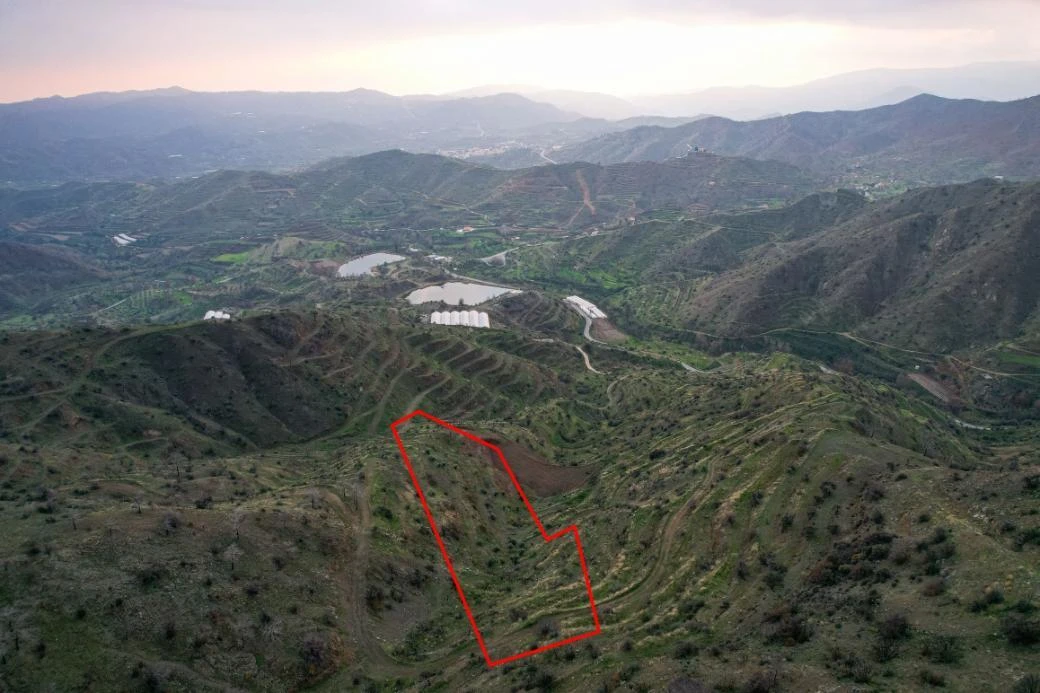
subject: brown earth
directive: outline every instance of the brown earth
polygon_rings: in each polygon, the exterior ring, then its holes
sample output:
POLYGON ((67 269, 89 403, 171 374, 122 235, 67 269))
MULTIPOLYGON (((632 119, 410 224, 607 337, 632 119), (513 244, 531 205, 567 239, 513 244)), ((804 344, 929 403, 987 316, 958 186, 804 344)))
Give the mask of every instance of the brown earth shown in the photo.
POLYGON ((607 319, 594 319, 591 326, 590 333, 597 340, 609 343, 616 343, 625 341, 628 337, 616 327, 607 319))
POLYGON ((929 377, 919 373, 907 373, 908 378, 912 380, 938 399, 944 403, 948 403, 954 400, 955 396, 948 391, 942 384, 929 377))
POLYGON ((319 260, 308 262, 310 271, 316 274, 326 276, 335 276, 340 265, 341 264, 331 260, 319 260))
MULTIPOLYGON (((504 439, 495 435, 484 435, 483 439, 499 448, 505 456, 526 494, 531 497, 542 497, 560 494, 579 488, 586 484, 590 475, 590 469, 581 467, 564 467, 551 464, 524 446, 504 439)), ((496 455, 489 449, 483 448, 489 463, 500 464, 496 455)), ((508 483, 508 479, 503 469, 501 477, 508 483)))

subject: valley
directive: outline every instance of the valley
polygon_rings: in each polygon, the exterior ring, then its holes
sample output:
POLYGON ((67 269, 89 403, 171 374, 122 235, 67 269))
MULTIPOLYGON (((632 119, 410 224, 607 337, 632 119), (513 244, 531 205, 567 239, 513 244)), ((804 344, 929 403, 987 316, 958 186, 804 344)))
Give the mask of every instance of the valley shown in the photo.
MULTIPOLYGON (((1031 691, 1040 644, 1040 193, 1030 158, 1034 101, 977 104, 928 97, 861 112, 799 114, 743 123, 714 118, 605 127, 520 99, 402 99, 364 92, 309 97, 308 108, 331 114, 348 103, 389 139, 427 126, 450 145, 568 123, 531 150, 540 161, 517 169, 395 149, 254 170, 244 166, 156 179, 127 164, 125 180, 72 166, 75 180, 56 184, 42 159, 36 185, 0 187, 0 686, 6 690, 253 691, 887 691, 1031 691), (578 525, 603 633, 526 659, 486 666, 389 426, 418 408, 502 448, 547 532, 578 525), (970 134, 1010 125, 1019 116, 1016 138, 978 146, 970 134)), ((500 653, 535 649, 586 628, 589 608, 572 562, 545 546, 487 452, 415 420, 401 431, 471 597, 500 653)), ((299 127, 298 116, 262 114, 287 95, 255 95, 254 115, 266 127, 299 127)), ((107 115, 137 108, 105 97, 107 115)), ((94 141, 108 124, 79 124, 94 141)))

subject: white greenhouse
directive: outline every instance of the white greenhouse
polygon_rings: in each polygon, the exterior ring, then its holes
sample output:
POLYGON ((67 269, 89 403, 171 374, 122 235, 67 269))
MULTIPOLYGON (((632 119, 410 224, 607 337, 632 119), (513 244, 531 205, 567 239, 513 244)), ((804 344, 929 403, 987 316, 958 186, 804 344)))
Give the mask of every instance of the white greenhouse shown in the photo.
POLYGON ((472 310, 469 311, 453 311, 433 312, 430 316, 429 320, 430 324, 460 326, 483 328, 490 328, 490 323, 488 313, 472 310))

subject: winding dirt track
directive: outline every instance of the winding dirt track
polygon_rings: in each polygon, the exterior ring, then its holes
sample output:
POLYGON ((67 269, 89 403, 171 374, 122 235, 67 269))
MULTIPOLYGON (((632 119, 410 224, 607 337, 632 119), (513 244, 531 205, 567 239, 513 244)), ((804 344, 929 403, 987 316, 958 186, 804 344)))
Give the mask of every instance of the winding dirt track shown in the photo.
POLYGON ((365 481, 354 489, 353 503, 357 506, 355 512, 351 513, 340 496, 332 494, 337 501, 336 505, 346 526, 350 525, 351 516, 355 516, 357 520, 355 551, 347 570, 338 572, 344 598, 344 604, 351 628, 351 634, 360 654, 365 662, 378 668, 384 673, 395 676, 407 676, 415 673, 415 668, 406 666, 392 659, 368 628, 368 614, 362 587, 365 583, 365 574, 368 566, 372 520, 368 498, 369 494, 367 469, 363 468, 365 481))
POLYGON ((575 347, 582 357, 585 363, 586 368, 590 371, 597 374, 603 374, 592 366, 588 355, 581 346, 575 345, 575 347))
POLYGON ((592 216, 596 214, 596 209, 591 198, 591 192, 582 172, 579 169, 576 173, 577 181, 582 192, 583 200, 575 212, 565 225, 568 229, 586 208, 592 216))

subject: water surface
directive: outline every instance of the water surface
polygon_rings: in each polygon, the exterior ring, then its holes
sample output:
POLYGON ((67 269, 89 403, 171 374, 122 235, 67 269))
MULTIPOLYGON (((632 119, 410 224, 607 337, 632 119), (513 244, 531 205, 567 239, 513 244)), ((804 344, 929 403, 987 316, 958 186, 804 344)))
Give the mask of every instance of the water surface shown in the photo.
POLYGON ((425 287, 414 291, 408 295, 407 300, 414 305, 430 302, 443 302, 450 305, 458 305, 461 300, 464 305, 478 305, 498 296, 509 293, 520 293, 515 290, 496 286, 464 282, 448 282, 442 285, 425 287))
POLYGON ((342 265, 338 269, 338 276, 343 277, 363 276, 371 273, 374 268, 378 266, 397 262, 407 259, 403 256, 387 253, 379 252, 366 255, 352 260, 342 265))

